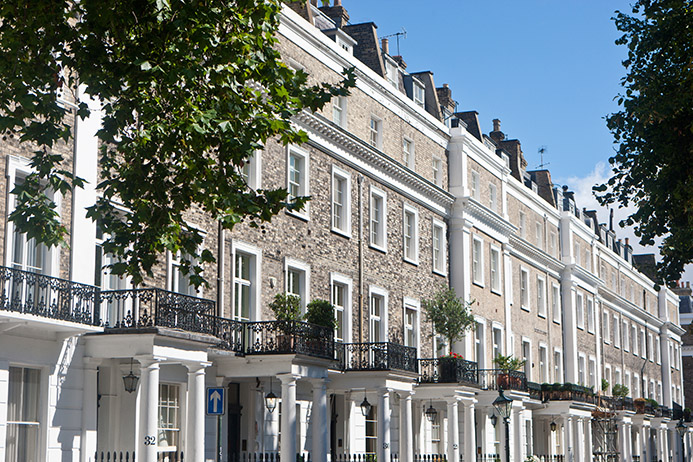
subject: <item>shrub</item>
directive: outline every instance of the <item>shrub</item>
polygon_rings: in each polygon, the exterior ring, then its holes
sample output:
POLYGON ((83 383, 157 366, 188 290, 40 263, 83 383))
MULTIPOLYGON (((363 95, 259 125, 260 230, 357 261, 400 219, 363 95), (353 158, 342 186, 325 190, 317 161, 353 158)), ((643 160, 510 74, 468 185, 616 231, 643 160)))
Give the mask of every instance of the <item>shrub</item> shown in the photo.
POLYGON ((332 329, 337 328, 337 321, 334 314, 334 306, 329 301, 321 299, 313 299, 307 306, 307 312, 305 318, 307 322, 332 329))

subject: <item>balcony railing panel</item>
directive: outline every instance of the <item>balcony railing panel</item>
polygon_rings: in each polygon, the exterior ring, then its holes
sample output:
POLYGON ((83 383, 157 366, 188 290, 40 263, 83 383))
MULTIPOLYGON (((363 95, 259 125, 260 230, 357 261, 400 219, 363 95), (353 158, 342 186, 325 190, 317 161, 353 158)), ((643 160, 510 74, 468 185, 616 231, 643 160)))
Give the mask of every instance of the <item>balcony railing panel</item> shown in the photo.
POLYGON ((106 291, 100 293, 102 321, 105 327, 120 328, 165 327, 212 335, 216 335, 216 327, 215 305, 214 301, 199 298, 158 289, 137 289, 106 291))
POLYGON ((418 369, 417 358, 417 349, 415 348, 388 342, 376 342, 374 343, 359 343, 341 344, 337 351, 338 360, 341 369, 347 371, 375 371, 398 370, 416 373, 418 369))
POLYGON ((525 373, 521 371, 506 371, 498 369, 479 369, 479 383, 482 389, 498 390, 500 388, 505 390, 527 391, 527 381, 525 373))
MULTIPOLYGON (((593 393, 591 388, 586 387, 574 384, 566 383, 568 384, 542 384, 540 395, 543 402, 552 401, 575 401, 593 404, 598 404, 598 397, 593 393)), ((607 405, 607 400, 603 402, 607 405)))
POLYGON ((92 326, 100 324, 97 307, 96 287, 69 281, 40 274, 7 267, 0 267, 0 310, 34 315, 57 320, 73 322, 92 326))
POLYGON ((465 383, 473 385, 478 385, 479 381, 478 370, 478 366, 476 362, 465 360, 461 358, 449 357, 437 358, 419 359, 419 383, 465 383))
POLYGON ((296 321, 264 321, 260 322, 245 322, 245 346, 246 354, 279 354, 294 353, 329 359, 334 359, 334 349, 333 330, 327 327, 296 321))

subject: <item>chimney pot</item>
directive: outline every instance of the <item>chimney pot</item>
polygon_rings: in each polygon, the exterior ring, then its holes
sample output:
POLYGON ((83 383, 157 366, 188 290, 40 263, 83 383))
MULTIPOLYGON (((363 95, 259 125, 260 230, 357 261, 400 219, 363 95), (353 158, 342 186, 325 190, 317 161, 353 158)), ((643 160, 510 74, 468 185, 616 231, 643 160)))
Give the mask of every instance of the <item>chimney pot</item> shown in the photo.
POLYGON ((629 239, 627 236, 625 239, 625 244, 628 245, 629 245, 629 239))
POLYGON ((444 83, 443 86, 444 88, 448 88, 448 84, 446 83, 444 83))
POLYGON ((334 6, 341 6, 341 0, 334 0, 334 6))
POLYGON ((690 281, 687 281, 686 284, 686 288, 690 288, 690 281))
POLYGON ((498 119, 493 119, 493 131, 500 131, 500 127, 501 121, 498 119))
POLYGON ((382 44, 382 50, 383 54, 385 54, 389 55, 389 39, 385 38, 383 38, 381 42, 382 44))

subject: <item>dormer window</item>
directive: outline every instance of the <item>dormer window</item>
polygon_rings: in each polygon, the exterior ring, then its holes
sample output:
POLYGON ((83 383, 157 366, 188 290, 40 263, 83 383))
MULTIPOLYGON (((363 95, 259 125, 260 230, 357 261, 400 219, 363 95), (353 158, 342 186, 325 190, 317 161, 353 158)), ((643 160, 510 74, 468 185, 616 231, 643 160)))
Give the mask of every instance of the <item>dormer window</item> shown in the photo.
POLYGON ((425 90, 423 85, 415 80, 413 82, 413 99, 416 104, 421 107, 424 107, 425 103, 425 90))
POLYGON ((390 84, 396 88, 398 87, 398 72, 396 64, 386 59, 385 63, 386 71, 386 76, 387 80, 390 84))

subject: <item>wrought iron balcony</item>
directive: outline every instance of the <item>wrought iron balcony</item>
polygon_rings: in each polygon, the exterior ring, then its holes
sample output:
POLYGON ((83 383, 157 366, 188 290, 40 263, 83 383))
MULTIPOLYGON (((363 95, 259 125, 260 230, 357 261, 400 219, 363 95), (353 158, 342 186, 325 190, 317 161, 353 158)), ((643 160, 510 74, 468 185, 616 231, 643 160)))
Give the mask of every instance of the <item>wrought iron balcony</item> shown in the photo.
POLYGON ((545 402, 550 401, 575 401, 593 404, 597 404, 597 396, 595 396, 591 388, 569 383, 561 384, 557 383, 553 384, 546 383, 541 385, 541 400, 545 402))
POLYGON ((18 313, 35 315, 41 317, 93 326, 98 326, 100 322, 96 309, 97 303, 97 287, 86 285, 27 271, 0 266, 0 310, 18 313))
POLYGON ((346 371, 380 371, 397 370, 416 373, 418 369, 417 352, 416 348, 397 344, 389 342, 378 342, 376 343, 359 343, 339 344, 337 351, 337 357, 340 369, 346 371))
POLYGON ((216 336, 218 331, 217 323, 219 319, 215 314, 215 302, 191 296, 153 288, 137 289, 105 291, 100 292, 100 308, 103 325, 107 328, 128 328, 161 327, 173 328, 216 336))
POLYGON ((521 371, 508 371, 497 369, 479 369, 479 384, 482 389, 497 390, 501 388, 505 390, 527 391, 527 381, 525 373, 521 371))
POLYGON ((249 355, 256 354, 286 354, 290 353, 301 354, 322 358, 333 359, 335 350, 333 329, 304 322, 290 321, 264 321, 260 322, 248 322, 244 323, 245 332, 244 336, 245 348, 245 353, 249 355))
POLYGON ((419 359, 419 383, 463 383, 475 386, 478 386, 479 381, 478 372, 478 366, 476 362, 470 361, 455 357, 444 357, 440 358, 419 359))

